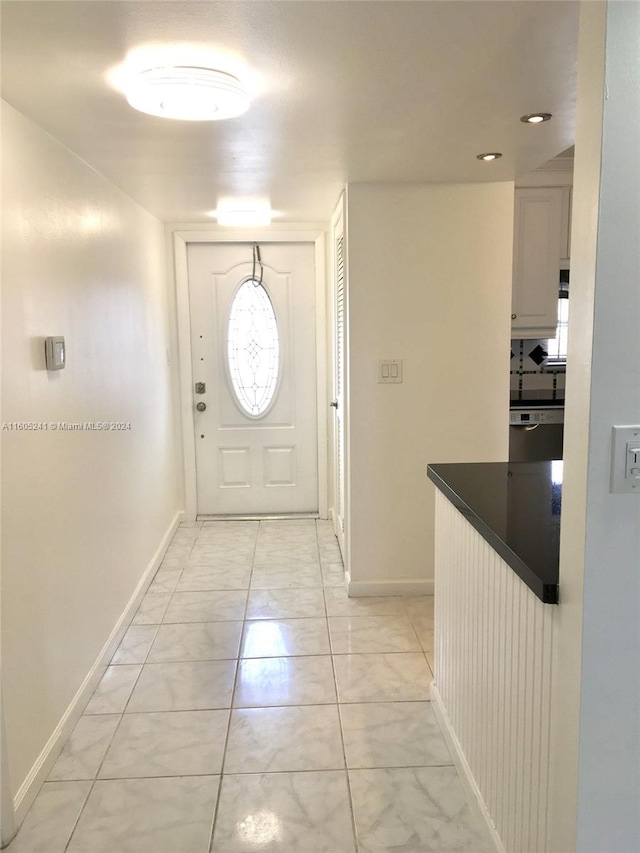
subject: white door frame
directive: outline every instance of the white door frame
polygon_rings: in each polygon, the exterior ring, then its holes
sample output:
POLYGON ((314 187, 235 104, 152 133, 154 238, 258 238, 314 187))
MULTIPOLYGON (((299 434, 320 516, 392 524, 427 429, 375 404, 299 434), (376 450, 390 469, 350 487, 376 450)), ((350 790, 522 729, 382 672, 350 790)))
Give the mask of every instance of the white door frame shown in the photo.
POLYGON ((269 230, 206 228, 199 230, 170 226, 168 231, 173 240, 175 271, 176 314, 178 342, 182 438, 185 493, 185 520, 195 520, 197 513, 195 428, 193 401, 193 376, 191 358, 191 326, 190 322, 187 251, 189 243, 272 243, 276 242, 313 243, 315 247, 317 401, 318 466, 318 509, 320 517, 326 518, 328 509, 327 460, 327 403, 326 286, 325 226, 307 225, 302 230, 290 225, 280 227, 272 226, 269 230))

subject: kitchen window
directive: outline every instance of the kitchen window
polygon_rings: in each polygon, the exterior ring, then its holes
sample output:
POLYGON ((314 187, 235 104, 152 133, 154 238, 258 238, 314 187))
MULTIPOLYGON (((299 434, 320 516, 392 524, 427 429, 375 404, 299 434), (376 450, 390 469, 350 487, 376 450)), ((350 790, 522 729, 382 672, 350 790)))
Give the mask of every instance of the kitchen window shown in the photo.
POLYGON ((567 357, 568 329, 569 302, 568 283, 568 271, 562 271, 560 289, 558 303, 558 318, 555 338, 547 339, 545 348, 548 354, 547 363, 548 366, 560 365, 566 365, 567 357))

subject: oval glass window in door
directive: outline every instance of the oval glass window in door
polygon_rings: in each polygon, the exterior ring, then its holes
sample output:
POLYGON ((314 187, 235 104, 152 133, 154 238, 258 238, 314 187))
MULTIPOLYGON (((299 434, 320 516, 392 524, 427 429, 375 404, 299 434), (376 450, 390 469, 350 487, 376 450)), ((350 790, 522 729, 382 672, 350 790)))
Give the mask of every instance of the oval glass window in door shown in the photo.
POLYGON ((255 418, 264 416, 272 404, 278 386, 280 356, 280 344, 276 316, 271 300, 264 286, 250 277, 239 286, 231 303, 228 325, 228 367, 232 390, 238 404, 245 414, 255 418))

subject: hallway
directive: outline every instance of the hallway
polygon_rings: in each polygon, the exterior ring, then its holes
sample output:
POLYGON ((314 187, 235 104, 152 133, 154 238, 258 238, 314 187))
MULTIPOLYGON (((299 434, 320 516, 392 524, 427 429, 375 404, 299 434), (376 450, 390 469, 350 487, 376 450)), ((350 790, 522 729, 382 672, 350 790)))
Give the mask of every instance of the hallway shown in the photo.
POLYGON ((460 851, 482 853, 487 847, 480 821, 469 805, 428 701, 433 641, 432 597, 347 599, 339 550, 329 521, 293 520, 254 522, 209 522, 182 525, 110 665, 9 850, 13 853, 233 853, 268 850, 296 853, 460 851))

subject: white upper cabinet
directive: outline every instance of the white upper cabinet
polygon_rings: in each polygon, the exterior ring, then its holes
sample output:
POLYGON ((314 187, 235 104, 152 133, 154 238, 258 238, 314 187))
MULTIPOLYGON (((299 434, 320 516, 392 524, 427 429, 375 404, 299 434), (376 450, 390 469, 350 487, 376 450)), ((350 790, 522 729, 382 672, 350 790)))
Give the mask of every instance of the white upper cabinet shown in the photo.
POLYGON ((556 331, 560 268, 567 268, 569 255, 569 222, 570 187, 534 187, 530 188, 515 188, 515 199, 512 320, 512 338, 542 338, 555 337, 556 331))

